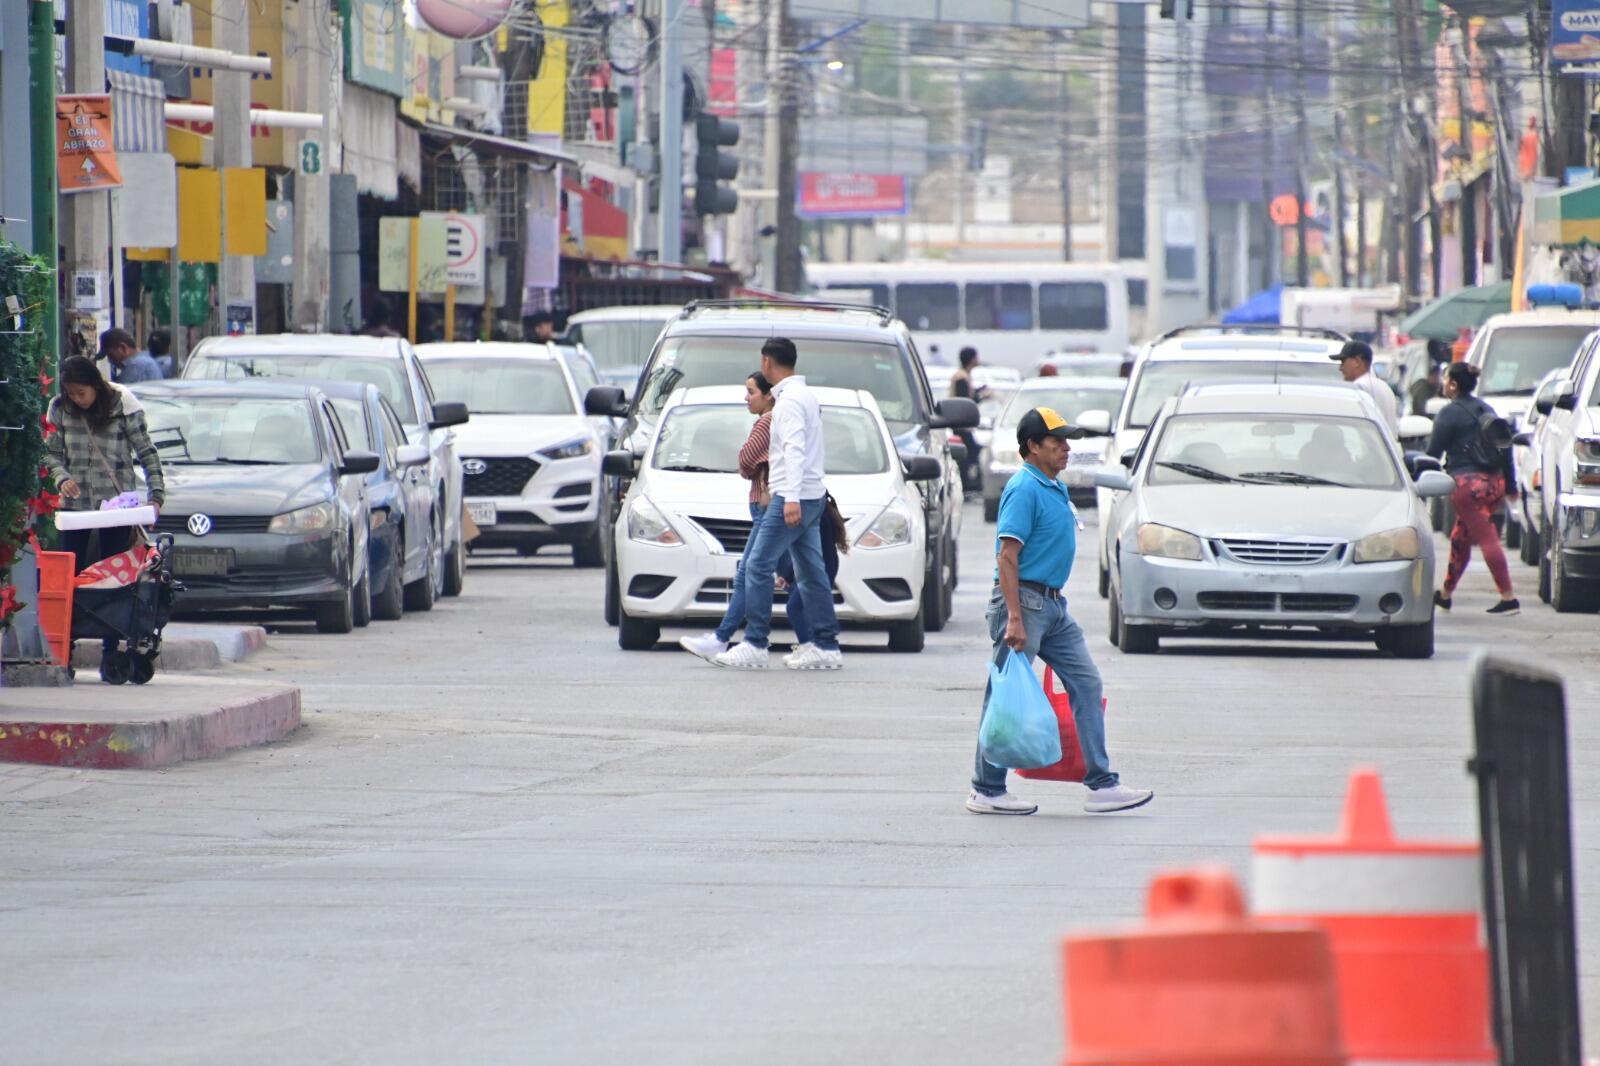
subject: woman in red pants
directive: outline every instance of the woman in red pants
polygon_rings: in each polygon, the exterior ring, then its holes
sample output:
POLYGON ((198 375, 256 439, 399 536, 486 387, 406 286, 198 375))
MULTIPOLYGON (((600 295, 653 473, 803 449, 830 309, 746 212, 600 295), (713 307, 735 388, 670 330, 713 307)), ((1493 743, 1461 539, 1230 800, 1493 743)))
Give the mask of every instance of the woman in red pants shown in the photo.
POLYGON ((1490 406, 1474 395, 1479 371, 1466 363, 1452 363, 1445 374, 1444 395, 1453 401, 1436 417, 1427 453, 1442 460, 1457 486, 1452 496, 1456 519, 1450 534, 1450 553, 1447 573, 1441 590, 1434 595, 1435 605, 1447 611, 1451 609, 1453 593, 1467 565, 1473 544, 1477 545, 1499 592, 1500 601, 1487 613, 1504 616, 1519 614, 1520 606, 1514 595, 1507 561, 1492 517, 1505 500, 1516 496, 1510 449, 1497 447, 1485 438, 1482 428, 1482 417, 1495 414, 1490 406))

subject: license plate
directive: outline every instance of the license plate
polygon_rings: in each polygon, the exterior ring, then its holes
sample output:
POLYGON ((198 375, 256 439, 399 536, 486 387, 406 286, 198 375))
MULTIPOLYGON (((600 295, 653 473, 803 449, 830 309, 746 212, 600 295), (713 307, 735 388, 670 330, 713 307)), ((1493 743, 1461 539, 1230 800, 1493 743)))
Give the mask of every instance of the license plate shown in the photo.
POLYGON ((1089 452, 1073 452, 1069 454, 1069 465, 1079 466, 1090 465, 1097 465, 1101 463, 1102 459, 1100 454, 1089 452))
POLYGON ((173 556, 173 568, 176 575, 201 576, 226 576, 231 568, 233 553, 230 549, 181 549, 175 549, 173 556))
POLYGON ((492 502, 475 502, 469 501, 467 505, 469 516, 475 525, 482 527, 495 525, 497 521, 497 505, 492 502))

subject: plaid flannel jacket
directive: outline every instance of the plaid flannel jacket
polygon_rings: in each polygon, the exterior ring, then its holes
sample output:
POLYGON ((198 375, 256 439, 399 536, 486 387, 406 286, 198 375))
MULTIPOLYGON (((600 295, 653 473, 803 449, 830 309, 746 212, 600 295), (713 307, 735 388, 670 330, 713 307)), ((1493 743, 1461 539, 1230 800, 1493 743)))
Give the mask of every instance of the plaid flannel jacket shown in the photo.
POLYGON ((58 429, 48 437, 45 465, 57 482, 69 478, 77 483, 82 493, 75 499, 62 499, 62 506, 69 510, 97 510, 102 502, 137 488, 136 464, 144 469, 150 502, 160 505, 164 500, 164 483, 159 456, 148 434, 144 411, 137 399, 122 386, 111 385, 119 400, 106 426, 93 431, 84 415, 62 395, 52 399, 47 417, 58 429), (90 442, 91 435, 104 462, 96 454, 90 442))

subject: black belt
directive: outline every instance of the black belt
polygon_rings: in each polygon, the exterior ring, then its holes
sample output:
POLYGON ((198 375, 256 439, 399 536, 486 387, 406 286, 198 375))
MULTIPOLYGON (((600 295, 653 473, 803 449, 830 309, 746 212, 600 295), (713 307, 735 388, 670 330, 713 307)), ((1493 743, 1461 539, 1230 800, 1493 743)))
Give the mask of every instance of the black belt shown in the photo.
POLYGON ((1049 599, 1060 599, 1063 595, 1062 590, 1048 587, 1041 583, 1030 581, 1018 581, 1019 587, 1035 591, 1049 599))

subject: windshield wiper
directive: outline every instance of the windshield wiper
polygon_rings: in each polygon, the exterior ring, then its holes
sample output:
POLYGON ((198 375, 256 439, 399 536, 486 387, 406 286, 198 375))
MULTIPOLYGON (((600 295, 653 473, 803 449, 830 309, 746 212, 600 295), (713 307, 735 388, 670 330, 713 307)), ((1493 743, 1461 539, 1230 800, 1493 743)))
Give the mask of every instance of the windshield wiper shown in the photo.
POLYGON ((721 474, 734 473, 735 471, 720 469, 688 464, 677 464, 675 465, 666 465, 656 468, 663 471, 678 472, 716 473, 721 474))
POLYGON ((1201 465, 1175 461, 1156 461, 1155 465, 1171 469, 1190 476, 1205 480, 1227 483, 1236 482, 1240 479, 1201 465))
POLYGON ((281 465, 274 461, 246 458, 216 457, 206 462, 229 465, 281 465))
POLYGON ((1310 474, 1282 471, 1261 471, 1257 472, 1245 472, 1239 476, 1244 479, 1286 484, 1343 487, 1352 487, 1345 483, 1310 474))

